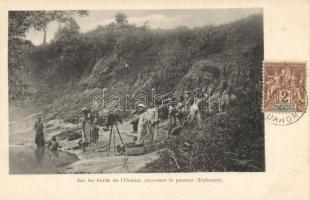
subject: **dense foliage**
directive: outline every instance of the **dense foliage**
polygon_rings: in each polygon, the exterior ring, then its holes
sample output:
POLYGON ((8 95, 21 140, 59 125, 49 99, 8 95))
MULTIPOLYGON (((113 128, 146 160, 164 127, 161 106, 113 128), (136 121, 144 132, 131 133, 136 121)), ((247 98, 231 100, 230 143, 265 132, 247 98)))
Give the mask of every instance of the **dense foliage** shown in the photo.
MULTIPOLYGON (((34 85, 30 83, 34 81, 32 71, 33 63, 29 58, 32 52, 36 51, 36 47, 33 46, 30 41, 25 40, 25 35, 28 30, 32 28, 36 30, 44 32, 43 44, 46 44, 46 36, 47 26, 49 22, 53 21, 57 21, 60 23, 65 23, 74 21, 73 15, 77 14, 81 16, 87 15, 87 11, 9 11, 9 21, 8 43, 9 55, 8 53, 9 60, 8 64, 9 70, 9 98, 10 102, 15 101, 21 101, 28 97, 32 96, 33 92, 34 85)), ((43 48, 38 47, 39 50, 43 48)))
MULTIPOLYGON (((246 64, 244 63, 247 57, 243 52, 259 49, 262 43, 262 16, 253 16, 227 25, 215 26, 208 26, 200 28, 190 29, 186 27, 180 27, 170 30, 150 29, 147 23, 139 27, 133 24, 129 24, 125 15, 119 13, 115 18, 115 22, 105 26, 99 26, 94 30, 84 34, 80 34, 78 24, 71 17, 63 17, 66 19, 55 35, 54 39, 48 44, 33 47, 23 51, 28 53, 28 56, 22 56, 23 60, 28 59, 29 66, 31 73, 32 88, 45 91, 44 85, 48 87, 70 84, 74 81, 84 88, 105 87, 136 93, 147 91, 156 86, 156 90, 163 95, 177 88, 180 79, 189 72, 194 64, 198 61, 213 57, 224 62, 227 70, 222 74, 232 73, 236 67, 247 67, 253 64, 253 60, 246 64), (216 55, 222 55, 222 57, 216 58, 216 55)), ((218 63, 216 68, 223 70, 223 63, 218 63)), ((37 27, 40 25, 31 25, 26 21, 24 26, 37 27)), ((15 54, 10 54, 10 59, 15 60, 15 54)), ((256 68, 250 68, 251 73, 255 74, 256 68)), ((25 29, 19 30, 19 34, 24 34, 25 29)), ((55 18, 55 16, 48 18, 47 22, 55 18)), ((14 64, 10 64, 10 68, 15 69, 14 64)), ((15 47, 10 50, 25 48, 15 47)), ((13 20, 21 18, 13 16, 13 20)), ((242 69, 242 74, 247 70, 242 69)), ((14 73, 10 73, 13 79, 14 73)), ((12 24, 11 30, 15 29, 12 24)), ((16 15, 21 13, 11 13, 16 15)))
POLYGON ((261 93, 260 88, 253 88, 253 90, 246 92, 236 93, 240 101, 236 104, 223 112, 208 114, 202 112, 201 114, 205 116, 202 130, 195 127, 189 127, 185 126, 179 134, 172 137, 166 144, 167 149, 164 149, 160 152, 161 158, 143 168, 140 172, 192 172, 207 171, 211 172, 238 171, 242 172, 246 171, 250 172, 255 171, 265 171, 264 136, 264 127, 263 114, 260 109, 261 101, 261 93))

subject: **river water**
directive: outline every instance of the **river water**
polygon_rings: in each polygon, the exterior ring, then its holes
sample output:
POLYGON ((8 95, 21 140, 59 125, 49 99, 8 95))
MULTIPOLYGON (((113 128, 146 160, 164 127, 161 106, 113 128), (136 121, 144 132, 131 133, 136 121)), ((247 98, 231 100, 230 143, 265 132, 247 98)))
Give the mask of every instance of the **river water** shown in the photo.
POLYGON ((9 173, 12 174, 53 174, 62 173, 62 167, 63 167, 77 160, 76 156, 63 152, 53 152, 43 148, 36 148, 20 146, 11 146, 9 149, 9 173))
POLYGON ((57 152, 53 152, 43 148, 36 148, 34 142, 34 137, 35 133, 33 129, 34 124, 37 117, 37 113, 31 114, 23 108, 10 107, 9 128, 9 174, 53 174, 62 173, 62 167, 63 167, 78 160, 75 155, 64 152, 59 151, 57 152))

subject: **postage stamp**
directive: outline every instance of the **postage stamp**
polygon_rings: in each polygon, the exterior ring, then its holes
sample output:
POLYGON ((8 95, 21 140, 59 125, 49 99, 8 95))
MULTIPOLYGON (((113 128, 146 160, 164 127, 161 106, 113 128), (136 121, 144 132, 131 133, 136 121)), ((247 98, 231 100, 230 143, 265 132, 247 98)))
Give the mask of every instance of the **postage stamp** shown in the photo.
POLYGON ((264 62, 264 79, 263 83, 264 91, 264 112, 268 113, 266 118, 276 124, 282 125, 286 125, 298 120, 303 114, 307 108, 306 78, 306 63, 298 62, 264 62), (274 117, 279 114, 281 115, 278 117, 274 117))
POLYGON ((269 112, 301 112, 305 111, 306 107, 306 93, 305 89, 306 79, 306 63, 264 63, 264 111, 269 112))

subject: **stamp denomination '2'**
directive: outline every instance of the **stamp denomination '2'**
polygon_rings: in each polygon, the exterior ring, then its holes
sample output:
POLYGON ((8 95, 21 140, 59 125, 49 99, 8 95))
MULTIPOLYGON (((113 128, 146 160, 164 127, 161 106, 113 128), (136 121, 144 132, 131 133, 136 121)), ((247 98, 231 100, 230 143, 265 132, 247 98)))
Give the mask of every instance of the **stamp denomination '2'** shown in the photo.
POLYGON ((306 63, 299 63, 295 62, 291 63, 287 62, 264 62, 264 104, 265 119, 275 125, 279 125, 283 126, 295 123, 300 119, 301 119, 305 112, 306 112, 308 101, 306 89, 306 63))
POLYGON ((269 62, 264 64, 264 112, 306 112, 306 101, 307 96, 305 88, 306 80, 306 63, 287 63, 269 62))

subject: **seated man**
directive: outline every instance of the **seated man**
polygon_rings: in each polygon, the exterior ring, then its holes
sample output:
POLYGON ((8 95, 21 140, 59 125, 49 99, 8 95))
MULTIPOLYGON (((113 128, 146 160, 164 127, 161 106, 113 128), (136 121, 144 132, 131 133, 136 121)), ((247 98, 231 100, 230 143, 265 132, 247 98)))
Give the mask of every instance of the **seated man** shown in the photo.
POLYGON ((56 136, 53 136, 51 140, 48 143, 49 155, 51 159, 52 160, 56 160, 54 159, 58 158, 58 152, 59 144, 56 138, 56 136))
POLYGON ((53 151, 57 151, 59 146, 59 144, 56 138, 56 136, 51 137, 53 138, 48 142, 48 149, 53 151))

